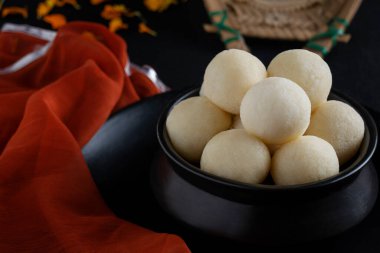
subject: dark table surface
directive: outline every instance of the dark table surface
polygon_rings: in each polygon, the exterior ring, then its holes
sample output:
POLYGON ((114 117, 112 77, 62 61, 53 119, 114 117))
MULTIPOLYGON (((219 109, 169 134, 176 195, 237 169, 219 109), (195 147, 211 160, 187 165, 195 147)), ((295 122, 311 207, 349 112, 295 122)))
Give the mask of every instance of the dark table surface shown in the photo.
MULTIPOLYGON (((193 252, 253 252, 290 250, 296 252, 380 252, 380 208, 378 202, 371 214, 360 224, 347 232, 330 239, 301 245, 275 247, 238 244, 205 235, 198 231, 186 228, 161 211, 153 199, 147 178, 151 159, 157 147, 154 132, 154 126, 160 111, 175 95, 175 91, 137 104, 121 112, 131 116, 121 123, 128 125, 125 136, 118 141, 125 140, 128 144, 104 154, 103 159, 93 159, 89 152, 107 150, 111 150, 101 145, 102 141, 94 141, 84 152, 95 181, 111 209, 121 217, 157 231, 177 233, 184 238, 193 252)), ((140 65, 146 64, 154 67, 164 82, 175 90, 201 85, 204 71, 211 58, 224 48, 217 35, 204 33, 201 25, 209 21, 202 2, 198 0, 188 0, 187 2, 170 8, 164 14, 143 12, 150 26, 158 32, 158 37, 139 34, 134 28, 119 33, 127 41, 130 60, 140 65)), ((378 63, 380 59, 380 0, 365 0, 348 31, 353 37, 348 44, 340 44, 325 58, 333 73, 333 88, 352 97, 370 109, 375 118, 380 122, 380 101, 378 97, 380 93, 380 69, 378 63)), ((276 41, 248 38, 247 42, 253 53, 267 65, 274 56, 284 50, 304 47, 302 42, 276 41)), ((66 14, 69 20, 83 20, 104 22, 99 16, 101 8, 88 5, 86 1, 79 1, 82 5, 81 15, 66 7, 58 11, 66 14)), ((50 26, 32 16, 26 20, 16 17, 11 17, 0 20, 0 25, 6 22, 25 23, 46 28, 50 26)), ((5 6, 28 4, 30 13, 36 6, 38 1, 14 1, 5 1, 5 6)), ((131 7, 141 9, 141 1, 132 1, 131 7)), ((374 160, 379 165, 378 151, 374 160)))

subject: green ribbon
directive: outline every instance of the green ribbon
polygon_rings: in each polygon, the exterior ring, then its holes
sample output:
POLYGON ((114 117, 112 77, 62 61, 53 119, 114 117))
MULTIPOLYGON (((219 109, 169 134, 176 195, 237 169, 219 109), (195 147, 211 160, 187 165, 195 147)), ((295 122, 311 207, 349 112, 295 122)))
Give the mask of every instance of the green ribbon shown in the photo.
POLYGON ((347 20, 339 17, 336 17, 330 24, 327 31, 316 35, 312 37, 306 45, 306 47, 310 48, 320 52, 325 56, 327 55, 329 51, 326 47, 319 45, 316 41, 323 38, 330 38, 332 41, 332 47, 336 45, 337 40, 339 36, 342 36, 345 32, 345 31, 349 24, 347 20), (336 23, 342 24, 345 28, 338 28, 336 27, 336 23))
POLYGON ((228 17, 227 15, 227 11, 225 10, 221 10, 217 11, 212 11, 208 13, 211 19, 216 16, 220 16, 221 18, 219 22, 213 22, 213 26, 214 24, 217 28, 220 35, 221 31, 226 31, 230 33, 235 36, 223 40, 223 43, 226 45, 234 41, 236 41, 240 39, 241 37, 241 35, 239 31, 225 24, 226 21, 228 17))

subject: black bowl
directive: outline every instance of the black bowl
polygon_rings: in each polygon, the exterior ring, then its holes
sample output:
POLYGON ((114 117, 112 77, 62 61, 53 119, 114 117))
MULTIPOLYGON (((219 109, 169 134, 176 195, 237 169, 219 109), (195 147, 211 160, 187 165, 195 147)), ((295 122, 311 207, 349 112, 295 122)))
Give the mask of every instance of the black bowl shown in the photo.
POLYGON ((161 149, 158 153, 153 163, 151 173, 151 183, 154 194, 161 207, 178 220, 201 231, 233 240, 251 243, 268 243, 275 244, 304 242, 329 237, 340 233, 361 222, 369 213, 373 207, 377 197, 378 189, 378 181, 376 171, 371 159, 377 144, 377 130, 375 122, 369 113, 361 106, 349 98, 332 91, 329 99, 344 101, 357 110, 364 120, 365 124, 365 135, 360 149, 356 157, 342 167, 338 175, 318 182, 292 186, 281 186, 260 184, 250 185, 218 177, 202 171, 194 165, 186 161, 176 153, 169 140, 165 125, 167 116, 174 105, 187 98, 198 95, 200 89, 194 89, 183 94, 166 108, 162 114, 157 125, 157 134, 161 149))

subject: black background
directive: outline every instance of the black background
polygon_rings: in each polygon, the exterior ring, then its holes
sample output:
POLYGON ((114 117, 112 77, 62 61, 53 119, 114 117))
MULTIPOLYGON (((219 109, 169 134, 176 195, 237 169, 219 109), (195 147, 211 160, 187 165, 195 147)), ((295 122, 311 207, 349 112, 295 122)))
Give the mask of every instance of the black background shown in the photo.
MULTIPOLYGON (((146 64, 154 67, 164 82, 169 86, 176 90, 192 86, 200 86, 205 68, 214 55, 224 49, 223 45, 216 34, 208 34, 203 31, 202 24, 209 22, 203 3, 199 0, 189 0, 185 3, 171 7, 164 13, 151 13, 144 9, 140 1, 112 1, 126 4, 133 9, 141 9, 148 22, 148 25, 158 32, 158 37, 138 33, 136 28, 137 20, 130 20, 130 29, 118 33, 127 41, 130 60, 140 65, 146 64)), ((157 208, 156 204, 139 200, 143 196, 152 197, 149 192, 134 194, 124 192, 132 189, 131 185, 137 185, 141 183, 141 187, 148 187, 147 182, 132 182, 137 178, 145 177, 145 173, 141 173, 134 179, 129 179, 130 186, 125 186, 126 181, 120 182, 119 186, 102 185, 100 180, 95 179, 102 193, 110 207, 121 217, 157 231, 177 233, 184 238, 193 252, 260 252, 267 251, 320 252, 380 252, 380 222, 378 202, 371 215, 359 225, 345 233, 330 239, 309 244, 277 247, 250 245, 242 245, 206 236, 197 231, 190 230, 181 226, 157 208), (136 208, 136 203, 142 205, 136 208), (114 193, 119 190, 119 194, 114 193)), ((362 5, 348 30, 352 37, 351 41, 347 44, 339 43, 326 58, 333 74, 333 88, 352 97, 374 111, 380 111, 380 75, 379 63, 380 59, 380 0, 365 0, 362 5)), ((267 65, 276 54, 287 49, 304 47, 302 42, 277 41, 247 38, 247 42, 253 53, 267 65)), ((55 13, 64 13, 71 20, 85 20, 107 23, 99 17, 103 5, 94 7, 88 4, 89 1, 78 0, 82 7, 81 11, 76 11, 70 6, 54 10, 55 13)), ((35 18, 35 10, 38 1, 13 1, 7 0, 5 6, 17 5, 29 7, 29 18, 25 20, 16 16, 1 19, 0 24, 5 22, 24 23, 49 28, 47 24, 35 18)), ((149 151, 142 145, 134 146, 135 154, 130 157, 130 166, 144 169, 149 166, 147 162, 142 163, 140 157, 144 154, 150 156, 157 144, 153 141, 148 146, 149 151)), ((136 139, 137 145, 145 138, 149 141, 155 135, 150 128, 141 139, 136 139)), ((149 117, 137 113, 136 117, 149 117)), ((153 115, 149 123, 154 124, 153 115)), ((96 173, 92 171, 95 178, 96 173)))
MULTIPOLYGON (((118 32, 127 42, 130 59, 134 62, 141 65, 146 64, 155 68, 164 82, 173 88, 180 88, 201 85, 205 68, 214 55, 225 48, 216 34, 208 34, 203 31, 202 24, 210 22, 202 1, 198 0, 189 0, 184 3, 171 7, 163 13, 153 13, 144 8, 142 1, 119 1, 111 1, 111 3, 123 3, 132 9, 139 10, 143 13, 150 27, 159 32, 157 37, 137 33, 137 20, 126 19, 130 26, 127 31, 118 32)), ((380 112, 380 100, 378 96, 380 92, 380 69, 379 65, 380 57, 380 0, 364 0, 359 10, 347 32, 353 36, 349 44, 339 43, 326 58, 333 75, 333 88, 338 90, 358 100, 363 104, 380 112)), ((257 56, 267 66, 273 57, 280 52, 289 49, 303 47, 304 43, 300 42, 278 41, 248 38, 247 42, 253 54, 257 56)), ((62 8, 55 8, 52 13, 64 13, 69 21, 78 20, 96 21, 106 25, 108 23, 99 16, 104 4, 97 6, 90 5, 88 0, 78 0, 82 8, 78 11, 69 5, 62 8)), ((6 0, 4 7, 13 5, 22 6, 28 6, 29 12, 29 18, 25 20, 17 16, 11 16, 1 19, 0 24, 5 22, 26 23, 46 28, 51 26, 40 20, 36 20, 36 8, 38 1, 6 0)))

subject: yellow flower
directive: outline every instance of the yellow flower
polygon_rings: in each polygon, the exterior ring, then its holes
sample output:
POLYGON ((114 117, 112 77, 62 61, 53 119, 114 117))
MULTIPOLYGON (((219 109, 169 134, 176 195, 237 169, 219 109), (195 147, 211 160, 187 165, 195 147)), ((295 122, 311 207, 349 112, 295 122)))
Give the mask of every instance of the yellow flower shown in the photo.
POLYGON ((64 16, 61 14, 52 14, 50 15, 44 16, 43 20, 51 25, 53 29, 57 29, 62 26, 66 24, 67 22, 65 16, 64 16))
POLYGON ((177 4, 177 0, 144 0, 144 3, 147 8, 151 11, 157 12, 161 12, 167 9, 170 5, 175 4, 177 4))
POLYGON ((37 18, 39 19, 45 16, 52 10, 56 3, 56 0, 47 0, 44 2, 39 4, 37 8, 37 18))
POLYGON ((9 15, 15 14, 19 14, 23 16, 23 18, 27 18, 28 16, 28 12, 27 8, 20 7, 16 7, 16 6, 14 7, 7 7, 3 8, 2 13, 2 17, 5 17, 9 15))
POLYGON ((90 1, 92 5, 98 5, 106 1, 109 1, 107 0, 92 0, 90 1))
POLYGON ((105 5, 101 14, 102 17, 107 20, 111 20, 116 18, 120 18, 122 14, 127 15, 128 13, 128 9, 123 5, 105 5))
POLYGON ((155 31, 148 27, 145 23, 141 22, 140 24, 139 22, 139 26, 138 29, 140 33, 145 33, 149 34, 153 36, 155 36, 158 34, 155 31))
POLYGON ((124 23, 123 22, 121 18, 116 18, 112 19, 109 23, 109 29, 111 32, 115 32, 121 29, 127 29, 128 27, 128 25, 124 23))
POLYGON ((58 0, 56 3, 56 4, 58 7, 62 7, 67 4, 72 5, 74 8, 78 10, 79 8, 80 10, 80 6, 77 1, 78 0, 58 0))

